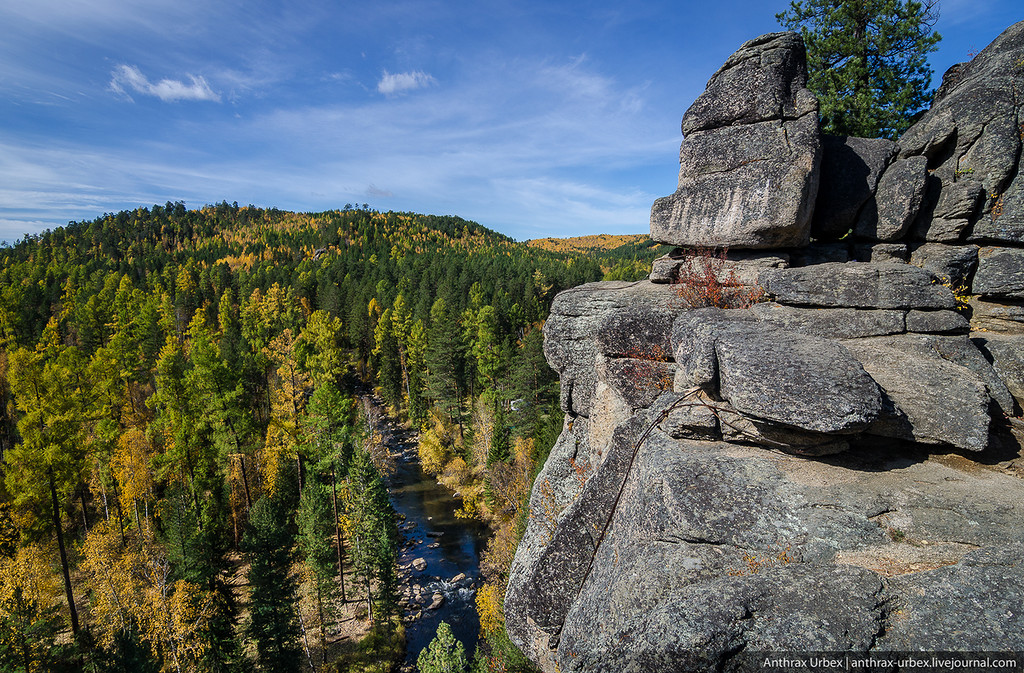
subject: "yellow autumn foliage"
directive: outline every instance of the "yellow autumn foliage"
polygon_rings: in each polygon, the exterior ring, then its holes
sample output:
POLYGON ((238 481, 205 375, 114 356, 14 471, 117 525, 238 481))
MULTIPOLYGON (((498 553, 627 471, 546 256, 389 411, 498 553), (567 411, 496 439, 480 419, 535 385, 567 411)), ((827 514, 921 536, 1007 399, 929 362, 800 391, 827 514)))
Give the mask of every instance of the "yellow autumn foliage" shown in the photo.
POLYGON ((480 628, 484 636, 498 632, 503 628, 504 622, 501 587, 491 584, 486 584, 478 590, 476 597, 476 606, 480 621, 480 628))
POLYGON ((138 630, 139 637, 163 657, 165 671, 201 671, 200 662, 210 645, 205 637, 213 611, 213 598, 209 591, 184 580, 170 582, 171 566, 162 550, 147 529, 123 546, 118 532, 105 521, 98 524, 90 531, 82 548, 83 560, 82 569, 86 572, 92 592, 92 611, 100 642, 108 646, 113 644, 118 634, 138 630))

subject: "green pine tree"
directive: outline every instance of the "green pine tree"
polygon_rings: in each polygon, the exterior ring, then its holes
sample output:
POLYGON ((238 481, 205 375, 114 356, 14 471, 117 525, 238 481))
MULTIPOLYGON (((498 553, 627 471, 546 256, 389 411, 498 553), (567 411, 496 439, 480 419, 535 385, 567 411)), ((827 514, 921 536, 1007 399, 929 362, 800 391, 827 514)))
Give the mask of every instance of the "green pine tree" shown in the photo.
POLYGON ((427 647, 419 653, 417 660, 417 667, 421 673, 465 673, 468 664, 463 644, 454 637, 450 627, 446 622, 442 621, 438 627, 435 637, 427 647))
POLYGON ((249 527, 243 540, 243 549, 250 563, 248 578, 250 586, 250 618, 245 630, 247 636, 256 642, 257 662, 262 670, 278 672, 301 670, 301 650, 298 642, 299 628, 296 611, 296 583, 290 572, 292 535, 286 519, 287 515, 284 505, 276 499, 264 497, 255 503, 249 513, 249 527))
POLYGON ((941 36, 932 30, 938 16, 936 0, 792 0, 789 10, 775 15, 780 24, 791 30, 799 29, 806 45, 809 76, 808 87, 818 95, 823 130, 830 134, 896 138, 912 124, 915 114, 929 104, 931 71, 927 63, 927 54, 935 50, 941 36))

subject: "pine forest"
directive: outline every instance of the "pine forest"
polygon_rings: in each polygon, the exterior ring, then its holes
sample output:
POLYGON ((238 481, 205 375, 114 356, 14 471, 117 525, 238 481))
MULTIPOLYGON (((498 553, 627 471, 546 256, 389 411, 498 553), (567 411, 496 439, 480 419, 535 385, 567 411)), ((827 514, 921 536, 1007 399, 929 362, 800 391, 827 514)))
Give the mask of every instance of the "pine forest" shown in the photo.
POLYGON ((396 566, 400 532, 385 484, 395 462, 376 430, 381 410, 416 434, 422 467, 462 499, 459 516, 483 520, 491 533, 481 564, 485 582, 475 594, 482 638, 465 663, 475 671, 532 671, 504 633, 501 601, 534 476, 562 427, 557 379, 544 360, 542 327, 555 293, 589 281, 643 277, 660 250, 645 237, 595 237, 585 242, 520 243, 458 217, 376 212, 366 205, 319 213, 295 213, 222 203, 192 211, 179 202, 111 214, 24 238, 0 251, 0 671, 388 671, 401 658, 402 636, 396 566), (357 646, 342 648, 335 641, 341 623, 358 630, 357 646))

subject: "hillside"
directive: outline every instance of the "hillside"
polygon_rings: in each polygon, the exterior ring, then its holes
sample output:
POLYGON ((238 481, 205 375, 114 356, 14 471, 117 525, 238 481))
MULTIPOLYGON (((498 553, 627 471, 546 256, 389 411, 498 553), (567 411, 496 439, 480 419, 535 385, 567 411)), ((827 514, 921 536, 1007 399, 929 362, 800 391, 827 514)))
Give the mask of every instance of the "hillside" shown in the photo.
MULTIPOLYGON (((112 214, 27 237, 0 253, 0 625, 0 670, 79 670, 105 662, 103 670, 232 670, 253 665, 272 671, 345 664, 330 641, 340 620, 363 619, 375 643, 395 641, 397 523, 381 479, 393 463, 375 435, 357 396, 371 389, 408 426, 421 430, 420 457, 425 467, 462 495, 466 515, 486 519, 495 531, 481 606, 497 616, 522 504, 534 473, 561 427, 558 384, 543 358, 540 328, 558 291, 613 274, 647 273, 654 251, 629 244, 597 253, 536 249, 461 218, 354 209, 298 214, 223 203, 194 210, 170 203, 112 214), (246 585, 232 580, 245 567, 246 585)), ((484 629, 495 661, 517 656, 493 618, 484 629)))
POLYGON ((641 246, 646 243, 651 246, 656 245, 647 234, 617 235, 600 234, 574 237, 529 239, 525 242, 528 246, 554 252, 578 252, 607 251, 629 245, 641 246))

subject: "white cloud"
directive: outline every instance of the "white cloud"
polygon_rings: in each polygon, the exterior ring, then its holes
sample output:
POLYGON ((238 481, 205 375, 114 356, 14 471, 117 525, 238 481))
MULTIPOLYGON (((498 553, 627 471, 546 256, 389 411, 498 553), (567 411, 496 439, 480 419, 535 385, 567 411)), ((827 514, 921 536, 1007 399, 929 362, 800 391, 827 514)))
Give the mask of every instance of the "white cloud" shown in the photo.
POLYGON ((155 83, 151 82, 136 66, 121 65, 113 70, 110 86, 111 90, 130 97, 129 90, 142 94, 156 97, 166 102, 173 102, 183 100, 205 101, 220 102, 220 96, 212 90, 206 80, 201 76, 186 75, 191 82, 187 83, 180 80, 163 79, 155 83))
POLYGON ((404 91, 428 87, 436 84, 435 78, 428 74, 421 71, 417 71, 401 73, 388 73, 386 69, 383 75, 378 83, 377 88, 378 92, 384 94, 388 95, 404 91))

